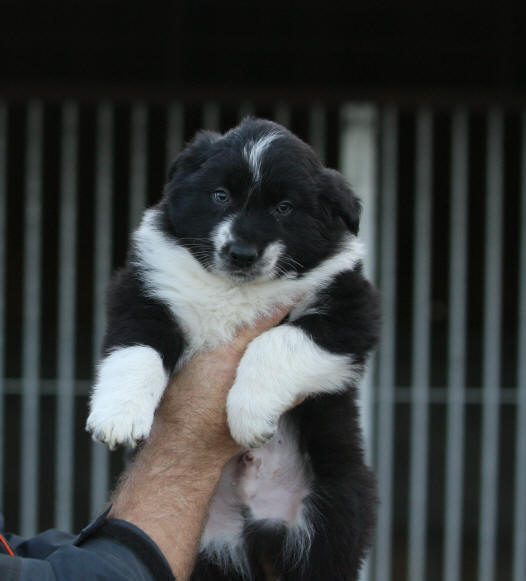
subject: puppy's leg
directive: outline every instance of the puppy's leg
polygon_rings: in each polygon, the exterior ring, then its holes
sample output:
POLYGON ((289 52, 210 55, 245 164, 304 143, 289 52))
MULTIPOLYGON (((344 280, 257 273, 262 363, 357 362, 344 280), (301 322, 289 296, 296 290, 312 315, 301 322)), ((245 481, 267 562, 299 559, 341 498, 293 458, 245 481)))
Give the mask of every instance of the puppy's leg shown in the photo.
POLYGON ((229 393, 227 401, 227 415, 231 434, 238 443, 247 448, 259 447, 271 439, 276 430, 279 417, 300 399, 316 393, 332 393, 345 389, 350 383, 359 379, 362 369, 362 365, 353 365, 352 356, 332 353, 318 345, 308 334, 298 327, 287 324, 270 330, 259 336, 250 343, 239 365, 235 382, 229 393))
POLYGON ((107 444, 112 449, 121 444, 132 446, 149 434, 153 420, 154 413, 166 386, 168 379, 161 357, 155 349, 144 345, 117 348, 104 358, 99 365, 97 379, 91 396, 90 411, 86 427, 92 434, 94 439, 107 444))
POLYGON ((365 464, 359 414, 353 390, 306 401, 290 414, 299 418, 305 453, 309 456, 312 471, 311 494, 306 500, 305 513, 310 523, 310 548, 297 563, 284 550, 283 560, 277 570, 282 581, 323 581, 327 580, 356 581, 359 577, 360 568, 373 543, 377 502, 376 484, 373 473, 365 464))
POLYGON ((96 440, 107 443, 111 449, 120 444, 134 445, 149 434, 154 414, 170 375, 182 351, 183 338, 176 323, 165 305, 146 294, 140 273, 128 267, 118 272, 109 291, 108 312, 108 324, 103 346, 103 357, 98 366, 96 381, 90 400, 90 412, 86 427, 96 440))

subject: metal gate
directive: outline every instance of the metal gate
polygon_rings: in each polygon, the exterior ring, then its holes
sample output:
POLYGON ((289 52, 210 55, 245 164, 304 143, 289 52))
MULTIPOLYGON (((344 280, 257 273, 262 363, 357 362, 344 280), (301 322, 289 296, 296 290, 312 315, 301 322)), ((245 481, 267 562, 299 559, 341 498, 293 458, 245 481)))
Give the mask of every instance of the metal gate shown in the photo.
POLYGON ((383 293, 384 337, 361 390, 368 458, 378 473, 380 500, 376 547, 363 572, 364 580, 525 580, 526 568, 526 114, 516 109, 473 107, 457 104, 412 106, 395 104, 356 103, 325 106, 320 104, 117 101, 6 101, 0 102, 0 319, 0 486, 0 501, 9 527, 29 536, 43 527, 77 528, 102 507, 122 465, 122 456, 91 443, 83 428, 90 378, 104 326, 104 292, 113 268, 124 261, 128 233, 137 223, 143 207, 158 198, 168 163, 196 128, 225 129, 249 113, 275 118, 311 143, 328 165, 339 167, 365 202, 361 233, 369 245, 368 273, 383 293))

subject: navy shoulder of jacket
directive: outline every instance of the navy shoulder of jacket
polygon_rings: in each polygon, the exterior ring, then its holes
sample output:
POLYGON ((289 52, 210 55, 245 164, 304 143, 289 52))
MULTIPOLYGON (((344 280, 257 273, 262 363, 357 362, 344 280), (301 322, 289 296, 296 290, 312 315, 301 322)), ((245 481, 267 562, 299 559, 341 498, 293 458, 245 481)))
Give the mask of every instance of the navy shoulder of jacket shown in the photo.
POLYGON ((133 524, 123 520, 107 518, 110 508, 108 508, 76 536, 56 529, 49 530, 28 539, 6 533, 4 537, 14 553, 11 557, 0 544, 0 580, 7 581, 104 581, 176 581, 171 569, 159 548, 149 536, 133 524))

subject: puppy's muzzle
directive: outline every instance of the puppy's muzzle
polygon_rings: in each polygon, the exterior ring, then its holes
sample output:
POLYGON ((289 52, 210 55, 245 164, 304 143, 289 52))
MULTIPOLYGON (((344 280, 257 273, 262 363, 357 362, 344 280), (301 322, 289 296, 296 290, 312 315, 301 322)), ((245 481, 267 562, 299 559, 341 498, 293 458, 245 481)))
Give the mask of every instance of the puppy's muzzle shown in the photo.
POLYGON ((231 266, 232 267, 238 269, 245 269, 250 267, 255 263, 259 256, 258 250, 255 246, 239 242, 231 242, 225 249, 225 253, 231 266))

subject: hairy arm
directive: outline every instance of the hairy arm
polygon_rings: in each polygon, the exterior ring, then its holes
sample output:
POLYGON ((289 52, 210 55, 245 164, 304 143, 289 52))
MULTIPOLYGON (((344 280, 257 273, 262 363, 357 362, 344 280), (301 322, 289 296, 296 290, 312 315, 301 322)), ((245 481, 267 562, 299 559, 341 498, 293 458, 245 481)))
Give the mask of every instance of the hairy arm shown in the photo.
POLYGON ((150 436, 113 495, 111 517, 129 521, 145 531, 157 544, 164 554, 178 580, 183 581, 190 577, 208 511, 208 507, 224 465, 239 449, 230 434, 226 421, 225 403, 228 392, 234 381, 238 364, 249 342, 258 335, 278 323, 286 315, 286 309, 280 309, 272 316, 262 320, 255 327, 243 329, 231 343, 209 352, 194 356, 170 384, 158 409, 150 436))

